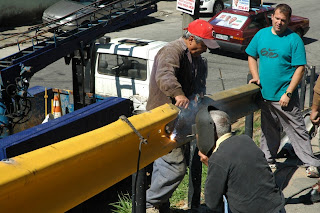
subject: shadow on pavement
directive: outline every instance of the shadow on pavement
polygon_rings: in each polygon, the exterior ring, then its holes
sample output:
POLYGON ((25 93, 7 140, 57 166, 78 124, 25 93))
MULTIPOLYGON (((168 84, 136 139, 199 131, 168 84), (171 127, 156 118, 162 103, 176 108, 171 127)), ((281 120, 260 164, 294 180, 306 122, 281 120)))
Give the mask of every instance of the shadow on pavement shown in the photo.
POLYGON ((315 42, 319 40, 316 39, 307 37, 303 37, 302 39, 305 45, 307 45, 315 42))
MULTIPOLYGON (((119 31, 124 30, 136 27, 149 25, 152 24, 156 23, 163 22, 163 20, 153 17, 148 17, 150 16, 146 17, 142 19, 125 26, 120 28, 120 29, 116 30, 119 31)), ((161 17, 161 14, 160 15, 161 17)))
POLYGON ((299 159, 295 157, 289 157, 282 163, 277 163, 277 168, 274 173, 276 183, 282 191, 283 190, 287 187, 287 186, 290 180, 298 168, 297 164, 298 164, 299 159))
POLYGON ((242 60, 246 60, 245 61, 249 58, 248 57, 246 53, 235 53, 231 52, 218 49, 209 49, 209 52, 215 54, 228 57, 234 58, 242 60))

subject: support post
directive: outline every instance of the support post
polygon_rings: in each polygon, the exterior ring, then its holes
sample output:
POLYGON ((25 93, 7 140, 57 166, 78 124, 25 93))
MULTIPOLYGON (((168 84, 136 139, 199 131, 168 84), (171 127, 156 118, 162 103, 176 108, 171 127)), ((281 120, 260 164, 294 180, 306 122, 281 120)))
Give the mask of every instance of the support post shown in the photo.
POLYGON ((194 15, 191 15, 183 12, 182 26, 182 36, 185 30, 183 30, 184 28, 188 27, 188 24, 193 21, 197 19, 199 19, 200 15, 199 11, 200 5, 200 0, 196 0, 195 4, 195 8, 194 15))
POLYGON ((316 79, 315 78, 315 66, 311 66, 310 69, 310 86, 309 101, 309 107, 313 106, 312 105, 313 99, 313 91, 314 93, 313 89, 315 84, 316 79))
POLYGON ((84 44, 80 43, 81 48, 79 50, 75 51, 74 55, 72 59, 72 73, 73 83, 74 105, 75 110, 83 107, 89 104, 93 103, 92 99, 88 98, 86 94, 87 92, 94 93, 94 60, 94 53, 95 55, 94 42, 86 46, 84 44))
MULTIPOLYGON (((253 118, 254 114, 252 113, 248 115, 245 118, 245 134, 252 138, 253 136, 253 118)), ((248 72, 247 78, 247 82, 248 84, 251 79, 252 79, 252 75, 249 73, 248 72)))
POLYGON ((132 203, 132 213, 146 213, 146 169, 144 168, 133 174, 132 177, 132 201, 136 201, 132 203))
MULTIPOLYGON (((196 140, 193 140, 190 144, 190 157, 189 166, 190 170, 189 177, 188 200, 188 207, 191 209, 195 209, 199 207, 200 203, 201 188, 202 168, 202 164, 199 157, 198 152, 199 151, 196 145, 196 140)), ((195 126, 193 126, 192 131, 193 135, 194 134, 196 133, 195 128, 195 126)))
POLYGON ((74 110, 76 110, 82 108, 82 99, 84 98, 80 91, 82 91, 83 83, 81 80, 83 75, 84 75, 84 68, 81 63, 81 62, 82 61, 77 58, 72 58, 72 70, 73 88, 74 106, 74 110))
POLYGON ((300 86, 301 86, 300 97, 299 103, 300 105, 300 109, 303 110, 304 110, 305 99, 306 91, 306 78, 308 71, 307 73, 307 69, 306 69, 301 81, 300 86))

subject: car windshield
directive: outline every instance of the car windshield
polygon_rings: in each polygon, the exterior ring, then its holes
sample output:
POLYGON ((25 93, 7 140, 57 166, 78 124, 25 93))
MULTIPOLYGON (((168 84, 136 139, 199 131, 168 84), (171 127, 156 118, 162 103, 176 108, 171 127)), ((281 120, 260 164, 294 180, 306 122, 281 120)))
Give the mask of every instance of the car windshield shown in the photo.
POLYGON ((242 27, 248 18, 248 17, 245 16, 228 13, 222 12, 214 19, 210 22, 210 24, 218 26, 223 26, 228 28, 239 29, 242 27))
POLYGON ((144 59, 137 58, 128 56, 123 56, 111 54, 106 54, 100 53, 99 55, 98 68, 98 73, 101 74, 111 75, 112 76, 128 78, 133 79, 145 81, 147 78, 147 61, 144 59))

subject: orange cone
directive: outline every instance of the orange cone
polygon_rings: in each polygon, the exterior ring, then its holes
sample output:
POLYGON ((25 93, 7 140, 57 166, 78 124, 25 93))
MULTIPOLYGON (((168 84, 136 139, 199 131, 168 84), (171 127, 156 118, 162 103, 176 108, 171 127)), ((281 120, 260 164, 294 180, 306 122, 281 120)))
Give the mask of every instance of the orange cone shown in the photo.
POLYGON ((57 118, 62 116, 62 112, 60 104, 59 96, 57 95, 54 96, 53 105, 53 114, 54 118, 57 118))

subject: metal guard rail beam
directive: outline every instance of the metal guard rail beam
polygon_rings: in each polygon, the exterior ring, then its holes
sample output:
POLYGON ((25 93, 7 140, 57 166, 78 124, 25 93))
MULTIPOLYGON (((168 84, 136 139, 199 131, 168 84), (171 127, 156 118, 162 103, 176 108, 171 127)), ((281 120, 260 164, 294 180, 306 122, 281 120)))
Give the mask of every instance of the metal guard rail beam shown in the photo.
MULTIPOLYGON (((0 162, 0 204, 1 212, 45 212, 64 212, 81 203, 132 174, 136 171, 139 146, 139 138, 124 121, 118 120, 112 124, 40 149, 0 162)), ((129 120, 140 133, 148 140, 148 144, 142 146, 142 151, 140 163, 141 169, 159 157, 167 153, 177 146, 176 142, 171 141, 164 131, 166 124, 175 119, 178 114, 179 110, 176 106, 166 104, 153 110, 149 113, 145 113, 130 117, 129 120)))
POLYGON ((226 90, 207 96, 206 105, 212 105, 216 108, 220 110, 225 111, 230 117, 232 122, 234 122, 238 119, 250 114, 259 109, 256 99, 260 97, 260 89, 258 85, 252 84, 248 84, 231 89, 226 90))
MULTIPOLYGON (((84 134, 4 161, 0 162, 0 203, 2 212, 20 212, 23 208, 23 212, 63 212, 70 209, 132 174, 136 171, 137 160, 138 156, 139 138, 124 121, 119 120, 111 124, 84 134)), ((136 129, 148 140, 148 144, 143 144, 140 163, 140 169, 182 144, 171 141, 164 131, 165 125, 177 117, 179 109, 172 105, 165 104, 149 112, 133 116, 129 119, 136 129)), ((225 111, 230 114, 233 121, 258 109, 255 99, 259 91, 258 86, 251 84, 217 93, 206 98, 207 104, 212 104, 217 108, 225 111)))

